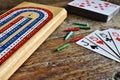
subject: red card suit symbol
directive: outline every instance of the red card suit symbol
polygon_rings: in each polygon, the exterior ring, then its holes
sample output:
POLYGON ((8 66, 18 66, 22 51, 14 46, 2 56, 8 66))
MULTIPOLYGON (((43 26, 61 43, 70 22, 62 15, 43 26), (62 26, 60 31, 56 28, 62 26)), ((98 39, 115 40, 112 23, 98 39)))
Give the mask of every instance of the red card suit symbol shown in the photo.
POLYGON ((120 37, 119 33, 115 32, 112 32, 113 36, 116 37, 120 37))
POLYGON ((85 7, 82 3, 80 6, 81 7, 85 7))
POLYGON ((94 6, 94 8, 99 8, 96 6, 94 6))
POLYGON ((120 43, 120 38, 118 37, 115 39, 118 40, 120 43))
POLYGON ((109 5, 109 3, 107 2, 103 3, 106 5, 109 5))
POLYGON ((96 42, 99 44, 102 44, 103 46, 104 42, 100 40, 96 42))
POLYGON ((90 2, 94 4, 96 3, 94 2, 90 2))

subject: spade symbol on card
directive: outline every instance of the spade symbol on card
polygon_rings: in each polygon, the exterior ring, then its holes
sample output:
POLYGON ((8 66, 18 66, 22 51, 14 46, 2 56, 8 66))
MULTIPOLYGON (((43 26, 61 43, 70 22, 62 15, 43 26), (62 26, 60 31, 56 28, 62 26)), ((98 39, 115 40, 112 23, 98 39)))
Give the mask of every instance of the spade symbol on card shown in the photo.
POLYGON ((112 39, 108 38, 108 36, 106 34, 102 33, 99 34, 104 38, 106 38, 106 41, 110 41, 111 43, 112 39))
POLYGON ((106 34, 102 33, 99 34, 104 38, 106 38, 106 41, 110 41, 111 43, 112 39, 108 38, 108 36, 106 34))
POLYGON ((90 45, 92 49, 97 49, 99 48, 95 45, 90 45))
POLYGON ((109 38, 106 38, 106 42, 107 41, 111 42, 113 40, 109 38))
POLYGON ((99 44, 102 44, 103 46, 104 42, 100 40, 96 42, 99 44))
POLYGON ((120 43, 120 38, 118 37, 115 39, 118 40, 120 43))

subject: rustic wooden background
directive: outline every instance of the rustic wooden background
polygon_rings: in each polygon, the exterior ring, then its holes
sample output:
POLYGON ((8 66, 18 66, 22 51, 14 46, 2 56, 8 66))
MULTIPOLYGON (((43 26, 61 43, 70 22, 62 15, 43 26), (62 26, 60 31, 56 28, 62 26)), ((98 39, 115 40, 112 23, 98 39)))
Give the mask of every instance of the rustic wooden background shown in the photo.
MULTIPOLYGON (((112 20, 106 23, 94 21, 77 15, 68 13, 68 16, 66 20, 53 32, 51 36, 49 36, 47 40, 40 46, 26 62, 13 74, 9 80, 115 80, 120 80, 120 63, 116 62, 112 60, 102 56, 94 52, 79 46, 74 43, 73 43, 67 48, 59 52, 56 52, 55 49, 59 46, 69 41, 70 40, 66 41, 64 40, 64 36, 67 34, 63 32, 63 30, 68 28, 69 27, 76 27, 71 23, 76 22, 85 22, 89 23, 92 27, 92 29, 88 30, 82 30, 75 32, 74 31, 74 36, 81 35, 87 35, 92 32, 98 29, 101 30, 108 29, 106 28, 111 28, 120 29, 120 13, 115 16, 112 20)), ((26 0, 26 1, 43 4, 48 5, 63 7, 66 7, 67 3, 73 0, 26 0)), ((24 1, 25 0, 0 0, 0 14, 1 14, 12 8, 17 5, 24 1)), ((111 1, 114 3, 120 4, 120 0, 108 0, 111 1)))

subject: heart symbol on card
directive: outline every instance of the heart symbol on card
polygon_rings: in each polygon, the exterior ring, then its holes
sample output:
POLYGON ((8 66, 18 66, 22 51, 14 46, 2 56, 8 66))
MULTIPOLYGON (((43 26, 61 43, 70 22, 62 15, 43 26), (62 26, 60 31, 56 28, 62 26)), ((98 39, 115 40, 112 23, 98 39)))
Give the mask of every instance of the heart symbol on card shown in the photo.
POLYGON ((104 42, 100 40, 96 42, 99 44, 104 44, 104 42))
POLYGON ((118 37, 117 36, 116 40, 120 41, 120 38, 118 37))

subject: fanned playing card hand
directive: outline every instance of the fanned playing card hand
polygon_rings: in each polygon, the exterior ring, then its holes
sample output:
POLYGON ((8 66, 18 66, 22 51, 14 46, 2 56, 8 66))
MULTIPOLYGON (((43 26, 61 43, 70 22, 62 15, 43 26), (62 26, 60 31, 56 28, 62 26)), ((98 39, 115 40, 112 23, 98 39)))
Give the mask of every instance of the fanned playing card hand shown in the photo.
POLYGON ((119 48, 120 44, 120 31, 118 30, 110 29, 106 29, 108 30, 101 31, 97 30, 93 32, 81 40, 80 40, 76 42, 77 44, 82 46, 93 51, 98 53, 109 58, 114 60, 118 62, 120 62, 120 46, 119 48))

